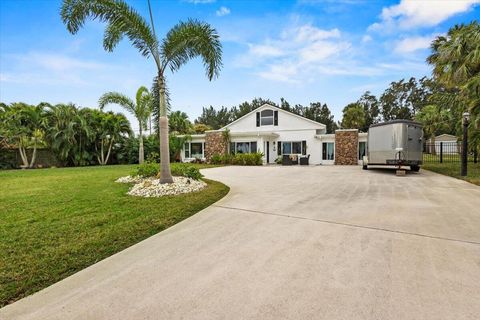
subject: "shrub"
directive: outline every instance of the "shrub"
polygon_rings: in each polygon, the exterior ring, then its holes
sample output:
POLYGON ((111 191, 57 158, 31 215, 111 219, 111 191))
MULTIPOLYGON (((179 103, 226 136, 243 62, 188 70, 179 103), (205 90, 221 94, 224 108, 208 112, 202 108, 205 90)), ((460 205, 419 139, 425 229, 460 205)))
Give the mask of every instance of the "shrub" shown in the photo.
POLYGON ((247 166, 258 165, 262 165, 262 160, 263 154, 258 152, 254 153, 238 153, 233 155, 227 154, 214 158, 212 156, 212 163, 217 164, 217 161, 221 161, 219 163, 225 164, 242 165, 247 166))
POLYGON ((200 172, 198 168, 192 165, 185 163, 174 163, 172 164, 171 165, 171 169, 172 175, 177 176, 182 176, 196 180, 200 180, 203 176, 200 172))
POLYGON ((159 164, 158 164, 154 162, 145 162, 137 167, 133 174, 132 173, 133 176, 150 177, 158 175, 159 171, 159 164))
MULTIPOLYGON (((171 172, 173 176, 182 176, 196 180, 200 180, 203 176, 198 168, 192 165, 184 163, 171 163, 171 172)), ((160 172, 160 166, 158 163, 150 162, 146 162, 136 167, 138 168, 132 173, 132 176, 151 177, 155 176, 159 176, 160 172)))
POLYGON ((187 166, 183 169, 183 173, 182 175, 188 178, 195 179, 193 180, 198 180, 202 178, 203 176, 200 172, 198 168, 193 166, 187 166))
POLYGON ((211 161, 212 164, 222 164, 223 162, 223 156, 219 154, 213 154, 210 161, 211 161))

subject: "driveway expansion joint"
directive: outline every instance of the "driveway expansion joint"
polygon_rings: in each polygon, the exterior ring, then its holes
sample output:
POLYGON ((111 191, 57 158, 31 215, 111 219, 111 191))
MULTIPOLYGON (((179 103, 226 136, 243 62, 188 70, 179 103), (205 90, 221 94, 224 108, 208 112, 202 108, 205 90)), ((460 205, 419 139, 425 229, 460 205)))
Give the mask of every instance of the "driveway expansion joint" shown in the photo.
POLYGON ((451 238, 431 235, 390 229, 378 227, 347 223, 329 220, 312 218, 285 214, 268 212, 241 208, 235 207, 231 207, 219 205, 212 205, 211 207, 223 208, 224 209, 241 211, 251 213, 261 214, 282 217, 302 220, 306 220, 323 223, 336 225, 364 229, 383 232, 394 233, 411 236, 440 240, 452 242, 457 242, 476 245, 480 246, 480 242, 474 241, 451 238))

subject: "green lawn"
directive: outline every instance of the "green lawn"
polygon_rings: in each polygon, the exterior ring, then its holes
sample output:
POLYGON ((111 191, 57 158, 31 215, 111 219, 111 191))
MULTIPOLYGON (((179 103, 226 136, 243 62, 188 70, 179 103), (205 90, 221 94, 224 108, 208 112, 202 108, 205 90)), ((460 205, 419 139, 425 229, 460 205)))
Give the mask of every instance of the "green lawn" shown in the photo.
POLYGON ((229 188, 221 183, 207 180, 208 188, 196 193, 158 198, 140 198, 125 195, 130 185, 114 183, 116 178, 130 174, 135 166, 117 166, 0 171, 0 307, 46 287, 86 267, 167 228, 192 215, 228 194, 229 188))
POLYGON ((460 177, 461 163, 459 162, 454 163, 452 162, 445 162, 443 163, 423 163, 422 168, 442 174, 446 175, 465 180, 474 184, 480 185, 480 163, 468 162, 467 173, 466 177, 460 177))

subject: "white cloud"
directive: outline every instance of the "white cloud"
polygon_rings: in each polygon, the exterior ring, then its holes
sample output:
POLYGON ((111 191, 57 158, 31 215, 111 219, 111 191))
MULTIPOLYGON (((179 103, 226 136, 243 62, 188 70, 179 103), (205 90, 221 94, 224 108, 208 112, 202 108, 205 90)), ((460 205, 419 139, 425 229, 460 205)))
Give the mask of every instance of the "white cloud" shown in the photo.
POLYGON ((249 53, 256 57, 278 57, 286 54, 285 53, 281 48, 280 48, 273 45, 267 44, 254 45, 250 44, 249 46, 250 48, 249 53))
POLYGON ((457 0, 453 1, 439 0, 424 1, 410 0, 403 0, 398 4, 383 8, 381 15, 381 21, 373 24, 369 28, 369 30, 380 31, 391 31, 398 28, 403 29, 411 29, 419 27, 429 27, 437 25, 442 22, 455 15, 461 13, 468 11, 480 2, 480 0, 457 0))
POLYGON ((409 37, 398 41, 395 46, 394 51, 397 53, 402 54, 406 54, 414 52, 418 50, 423 49, 429 48, 434 36, 415 36, 413 37, 409 37))
POLYGON ((331 58, 345 52, 350 51, 350 43, 342 39, 340 30, 336 29, 326 30, 318 28, 310 24, 305 24, 301 25, 295 25, 285 29, 281 32, 277 38, 271 39, 267 39, 259 43, 249 44, 249 49, 247 53, 236 58, 236 66, 246 67, 259 68, 256 74, 265 79, 296 83, 305 78, 304 75, 313 71, 321 73, 326 72, 333 72, 328 68, 318 68, 322 64, 329 64, 331 58))
POLYGON ((230 9, 224 6, 220 7, 216 12, 216 15, 220 17, 228 15, 231 13, 230 9))
POLYGON ((89 82, 84 79, 94 71, 100 72, 108 67, 107 65, 93 61, 79 59, 65 54, 45 52, 31 52, 24 54, 16 54, 4 55, 1 59, 9 62, 0 80, 3 82, 18 83, 45 84, 61 84, 67 82, 79 85, 84 85, 89 82))
POLYGON ((373 38, 369 35, 364 35, 362 38, 362 43, 367 43, 373 40, 373 38))

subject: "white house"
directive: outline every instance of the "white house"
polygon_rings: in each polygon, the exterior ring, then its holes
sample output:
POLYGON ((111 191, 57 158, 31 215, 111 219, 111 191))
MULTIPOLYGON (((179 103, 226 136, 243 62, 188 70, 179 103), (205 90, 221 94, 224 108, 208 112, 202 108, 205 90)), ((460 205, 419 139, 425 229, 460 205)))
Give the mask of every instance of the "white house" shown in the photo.
MULTIPOLYGON (((190 161, 195 158, 208 159, 215 153, 222 153, 226 150, 231 153, 239 153, 260 152, 264 154, 264 164, 274 163, 277 158, 286 155, 310 156, 309 164, 352 164, 353 159, 356 165, 366 149, 366 134, 359 134, 357 130, 339 130, 334 134, 326 134, 326 125, 317 122, 267 104, 260 107, 218 130, 208 131, 204 134, 191 135, 191 141, 185 144, 182 154, 182 161, 190 161), (348 163, 344 163, 336 158, 335 154, 341 149, 335 145, 339 143, 338 135, 345 136, 345 134, 355 140, 354 148, 350 147, 349 156, 352 160, 348 163), (226 146, 223 134, 228 128, 230 136, 230 145, 226 146)), ((349 146, 353 145, 350 140, 349 146)))

